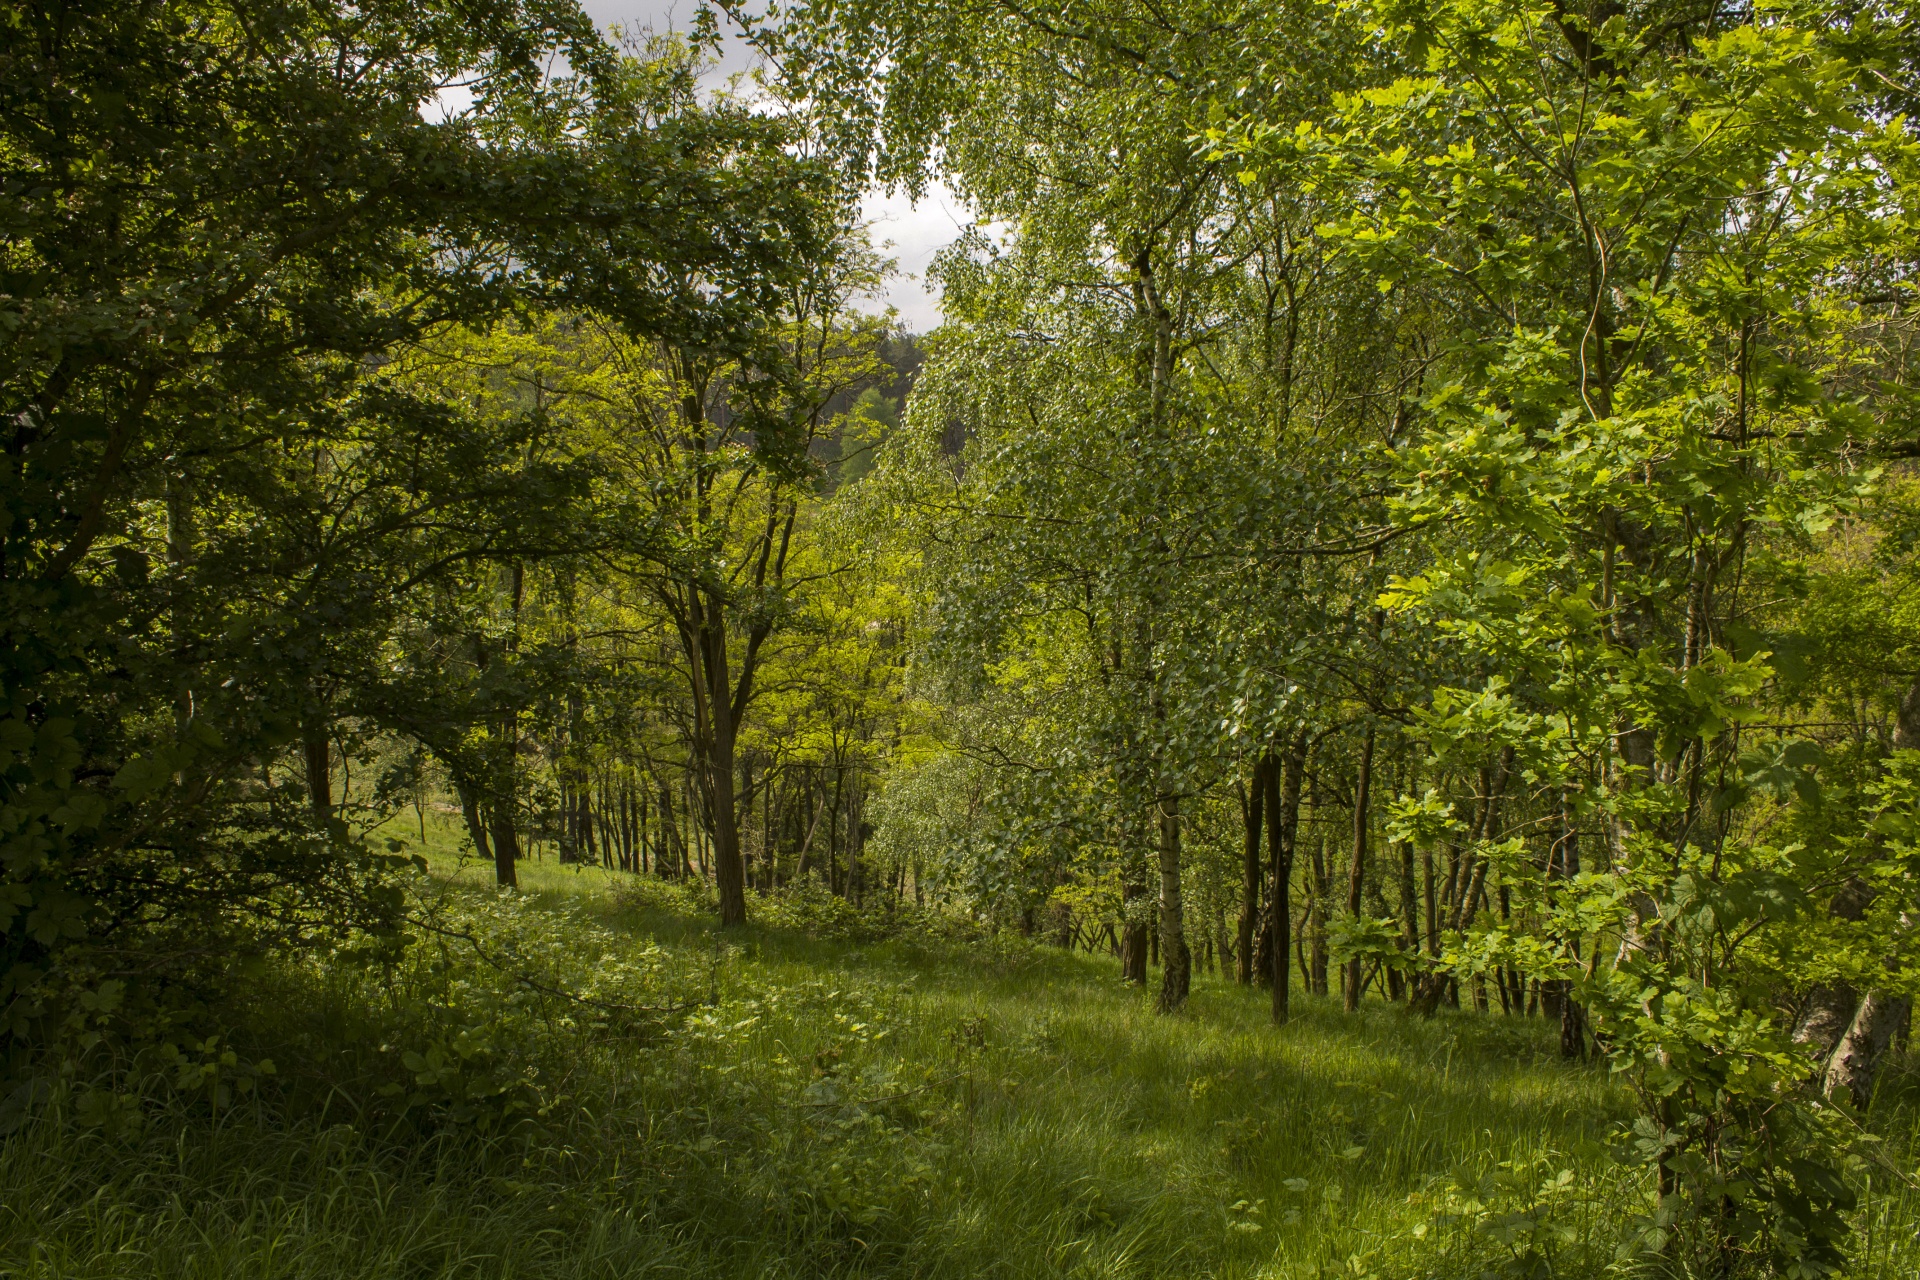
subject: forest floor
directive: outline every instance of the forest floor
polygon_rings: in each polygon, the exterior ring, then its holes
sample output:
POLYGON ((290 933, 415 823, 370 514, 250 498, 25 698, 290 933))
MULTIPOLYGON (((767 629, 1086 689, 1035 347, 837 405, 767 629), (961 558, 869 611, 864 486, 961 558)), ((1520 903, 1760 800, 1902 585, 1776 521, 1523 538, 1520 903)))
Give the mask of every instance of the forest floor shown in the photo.
MULTIPOLYGON (((1184 1013, 1156 1015, 1149 994, 1121 985, 1114 960, 913 923, 890 929, 821 898, 758 902, 760 923, 722 938, 687 893, 625 875, 528 863, 520 898, 503 906, 479 872, 435 855, 436 938, 397 963, 342 957, 309 970, 251 975, 221 1080, 246 1080, 271 1049, 273 1082, 244 1095, 207 1082, 223 1046, 190 1046, 141 1123, 115 1123, 112 1098, 65 1087, 0 1145, 0 1277, 571 1277, 685 1276, 1466 1277, 1531 1258, 1509 1274, 1584 1276, 1606 1271, 1625 1221, 1645 1207, 1641 1176, 1613 1161, 1610 1140, 1633 1106, 1599 1067, 1561 1062, 1546 1022, 1449 1010, 1422 1021, 1376 1001, 1356 1016, 1306 996, 1284 1030, 1269 1025, 1266 993, 1201 974, 1184 1013), (588 1002, 552 994, 570 983, 588 1002)), ((1883 1280, 1920 1274, 1920 1194, 1874 1188, 1861 1211, 1857 1274, 1883 1280)), ((1876 1114, 1896 1162, 1910 1170, 1920 1112, 1920 1073, 1909 1060, 1889 1073, 1876 1114)))

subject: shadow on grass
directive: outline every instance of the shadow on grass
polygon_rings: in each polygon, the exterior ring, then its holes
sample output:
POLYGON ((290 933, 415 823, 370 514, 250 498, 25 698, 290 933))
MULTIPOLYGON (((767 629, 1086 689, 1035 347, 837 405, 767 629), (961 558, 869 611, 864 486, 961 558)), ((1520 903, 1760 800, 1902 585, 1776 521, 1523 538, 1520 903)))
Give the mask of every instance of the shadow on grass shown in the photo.
MULTIPOLYGON (((1115 960, 914 922, 893 932, 830 904, 755 899, 756 923, 722 932, 697 890, 553 862, 524 865, 517 928, 547 931, 553 957, 591 967, 634 956, 635 970, 698 984, 698 1008, 644 1035, 502 984, 490 1002, 432 1013, 464 1034, 502 1037, 492 1070, 533 1072, 551 1108, 503 1136, 465 1130, 439 1112, 418 1137, 370 1132, 345 1107, 303 1115, 239 1108, 217 1120, 191 1108, 160 1112, 144 1134, 116 1137, 69 1122, 29 1125, 0 1148, 0 1276, 790 1277, 1474 1276, 1491 1264, 1479 1245, 1442 1246, 1451 1180, 1520 1198, 1567 1169, 1578 1193, 1556 1211, 1581 1242, 1558 1273, 1605 1265, 1614 1227, 1640 1189, 1602 1149, 1629 1103, 1598 1066, 1562 1063, 1544 1021, 1446 1010, 1426 1020, 1373 1000, 1357 1016, 1304 994, 1288 1027, 1270 1026, 1267 993, 1202 974, 1183 1013, 1154 1013, 1151 993, 1123 985, 1115 960)), ((489 976, 423 953, 412 970, 288 970, 259 993, 307 1061, 286 1063, 325 1085, 329 1061, 389 1064, 418 1032, 415 1009, 482 986, 489 976)), ((1868 1198, 1863 1213, 1880 1231, 1862 1276, 1914 1275, 1911 1238, 1920 1204, 1903 1190, 1868 1198)), ((490 871, 434 851, 434 875, 477 910, 491 910, 490 871)), ((1886 1086, 1889 1114, 1911 1115, 1920 1084, 1898 1075, 1886 1086)))

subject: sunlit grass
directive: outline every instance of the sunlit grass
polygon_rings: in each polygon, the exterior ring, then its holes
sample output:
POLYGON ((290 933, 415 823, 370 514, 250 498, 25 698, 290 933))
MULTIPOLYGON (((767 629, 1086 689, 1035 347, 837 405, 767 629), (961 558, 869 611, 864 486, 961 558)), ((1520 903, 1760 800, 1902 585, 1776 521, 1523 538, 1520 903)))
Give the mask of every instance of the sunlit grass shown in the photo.
MULTIPOLYGON (((1557 1247, 1556 1274, 1594 1274, 1644 1187, 1607 1155, 1607 1139, 1630 1106, 1600 1068, 1560 1062, 1545 1023, 1450 1011, 1424 1021, 1377 1003, 1355 1016, 1308 997, 1286 1029, 1269 1026, 1265 995, 1204 974, 1182 1015, 1154 1014, 1149 995, 1121 985, 1113 960, 992 939, 847 941, 811 934, 803 908, 766 908, 767 922, 724 938, 676 890, 612 873, 540 862, 521 868, 522 888, 562 931, 584 911, 639 949, 662 946, 664 974, 699 992, 701 1005, 675 1027, 636 1034, 564 1034, 540 1070, 560 1104, 531 1131, 495 1136, 374 1126, 348 1097, 321 1106, 310 1083, 299 1107, 234 1107, 218 1119, 175 1106, 138 1138, 110 1137, 56 1117, 28 1125, 0 1149, 0 1275, 47 1277, 350 1276, 1161 1276, 1474 1275, 1481 1268, 1449 1244, 1436 1208, 1445 1181, 1506 1177, 1514 1209, 1563 1168, 1574 1172, 1569 1193, 1550 1211, 1575 1239, 1557 1247)), ((287 977, 256 1015, 309 1055, 375 1063, 408 1024, 371 972, 287 977)), ((1866 1204, 1865 1275, 1910 1276, 1920 1201, 1899 1183, 1866 1204)), ((484 897, 491 868, 458 865, 456 839, 428 845, 439 883, 484 897)), ((1914 1117, 1896 1105, 1888 1112, 1910 1138, 1914 1117)))

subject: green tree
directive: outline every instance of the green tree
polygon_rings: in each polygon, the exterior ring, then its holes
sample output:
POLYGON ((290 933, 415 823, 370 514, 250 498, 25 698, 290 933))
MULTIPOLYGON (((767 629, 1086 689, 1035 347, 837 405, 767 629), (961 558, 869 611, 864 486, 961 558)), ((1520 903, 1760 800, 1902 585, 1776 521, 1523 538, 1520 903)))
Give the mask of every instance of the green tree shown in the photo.
MULTIPOLYGON (((939 268, 948 319, 921 377, 893 467, 930 551, 932 646, 958 673, 957 697, 976 697, 983 668, 1008 704, 979 720, 1017 735, 990 748, 1008 761, 1006 797, 1031 815, 1018 840, 1056 849, 1106 848, 1124 869, 1126 972, 1144 982, 1150 928, 1168 957, 1160 1003, 1175 1009, 1187 991, 1181 816, 1241 755, 1264 756, 1354 688, 1352 653, 1381 634, 1354 604, 1385 579, 1386 512, 1365 499, 1377 441, 1400 422, 1377 384, 1402 376, 1394 316, 1371 285, 1334 272, 1315 229, 1320 207, 1294 185, 1266 183, 1194 145, 1208 94, 1276 81, 1289 110, 1310 110, 1338 81, 1341 29, 1302 7, 1168 14, 1148 4, 1075 5, 1058 18, 1017 11, 882 3, 786 10, 767 42, 825 117, 819 128, 883 180, 915 186, 936 166, 989 219, 1015 228, 1003 246, 980 234, 951 250, 939 268)), ((1367 677, 1362 697, 1390 706, 1390 693, 1367 677)))
POLYGON ((327 789, 329 721, 356 700, 396 618, 456 567, 502 571, 555 547, 553 526, 580 498, 578 472, 526 463, 527 423, 469 433, 458 407, 415 395, 388 371, 395 354, 436 328, 563 300, 595 307, 633 332, 754 354, 771 385, 785 376, 766 318, 818 236, 817 171, 787 149, 788 126, 744 113, 663 112, 651 83, 681 73, 616 58, 572 3, 168 3, 132 7, 75 0, 25 6, 0 30, 5 156, 5 468, 0 470, 0 598, 6 950, 4 989, 13 1035, 31 1035, 55 985, 163 972, 213 952, 208 930, 240 948, 392 920, 397 900, 378 885, 378 859, 344 839, 327 789), (307 760, 304 814, 258 783, 276 750, 301 741, 307 760), (473 111, 436 121, 435 95, 455 82, 473 89, 473 111), (557 52, 576 74, 555 82, 543 70, 557 52))
MULTIPOLYGON (((1563 1044, 1578 1052, 1588 1030, 1641 1091, 1647 1111, 1634 1140, 1655 1173, 1659 1207, 1642 1223, 1641 1247, 1669 1251, 1679 1230, 1728 1261, 1747 1254, 1801 1275, 1839 1269, 1850 1198, 1838 1174, 1833 1114, 1794 1092, 1807 1064, 1783 1014, 1814 974, 1784 958, 1859 883, 1885 887, 1878 910, 1912 899, 1910 883, 1875 880, 1861 827, 1796 839, 1843 776, 1777 707, 1776 668, 1757 625, 1769 610, 1758 584, 1823 541, 1872 478, 1854 459, 1881 435, 1879 394, 1855 372, 1870 363, 1875 261, 1886 252, 1904 131, 1875 112, 1872 68, 1887 32, 1815 6, 1734 12, 1476 3, 1367 7, 1383 81, 1341 98, 1325 121, 1261 118, 1218 130, 1219 151, 1341 196, 1353 210, 1327 228, 1350 258, 1439 322, 1428 377, 1408 403, 1418 440, 1402 453, 1398 519, 1423 533, 1434 560, 1382 597, 1395 612, 1432 625, 1483 674, 1439 689, 1417 721, 1441 766, 1470 774, 1515 751, 1545 838, 1537 928, 1457 935, 1446 961, 1464 975, 1503 955, 1562 987, 1563 1044)), ((1904 804, 1898 755, 1887 779, 1866 786, 1856 821, 1904 804)), ((1872 950, 1883 965, 1907 947, 1886 916, 1872 950)), ((1482 844, 1523 878, 1519 845, 1482 844)))

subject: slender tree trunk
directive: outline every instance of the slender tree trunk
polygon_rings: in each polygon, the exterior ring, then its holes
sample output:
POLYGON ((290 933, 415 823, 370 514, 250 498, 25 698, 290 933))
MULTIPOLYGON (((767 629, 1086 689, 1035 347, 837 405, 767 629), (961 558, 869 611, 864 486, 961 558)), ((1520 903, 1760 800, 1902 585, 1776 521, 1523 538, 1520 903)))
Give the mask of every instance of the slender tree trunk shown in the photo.
POLYGON ((493 857, 477 790, 472 786, 456 780, 454 785, 461 804, 463 818, 478 857, 484 861, 492 861, 493 857))
POLYGON ((644 874, 654 869, 658 863, 658 850, 649 846, 650 799, 645 788, 643 778, 636 776, 634 786, 636 802, 635 814, 636 848, 636 870, 644 874))
POLYGON ((678 833, 671 785, 663 775, 659 780, 658 791, 659 816, 654 861, 656 875, 665 878, 678 878, 681 858, 678 849, 678 833))
POLYGON ((317 715, 306 726, 302 736, 302 750, 306 782, 311 806, 315 818, 323 824, 333 817, 333 805, 331 793, 331 749, 330 726, 323 716, 317 715))
MULTIPOLYGON (((516 708, 504 710, 497 725, 491 784, 488 790, 490 805, 489 827, 492 838, 497 885, 517 888, 517 862, 521 856, 516 826, 519 717, 516 708)), ((515 562, 508 571, 512 626, 506 642, 508 652, 517 651, 519 628, 524 601, 525 579, 524 565, 515 562)))
POLYGON ((847 878, 842 875, 839 862, 840 813, 843 797, 844 771, 836 766, 832 797, 828 810, 828 868, 829 890, 844 898, 849 896, 847 878))
MULTIPOLYGON (((1402 920, 1402 946, 1409 953, 1416 955, 1421 951, 1419 915, 1421 904, 1416 887, 1415 867, 1416 863, 1415 851, 1411 842, 1401 841, 1400 846, 1399 888, 1402 920)), ((1412 995, 1417 999, 1423 985, 1416 976, 1411 975, 1413 988, 1412 995)))
POLYGON ((517 888, 517 862, 521 855, 516 826, 517 772, 517 716, 508 711, 495 726, 490 784, 487 789, 488 825, 492 841, 497 885, 517 888))
POLYGON ((747 920, 744 867, 741 852, 736 791, 737 695, 744 696, 745 675, 740 692, 735 690, 730 670, 724 603, 706 598, 697 588, 693 593, 693 634, 686 638, 696 661, 696 734, 700 747, 700 787, 706 811, 704 824, 711 844, 721 926, 742 926, 747 920))
MULTIPOLYGON (((804 790, 812 815, 799 849, 799 866, 796 872, 796 879, 804 877, 809 866, 809 854, 821 822, 827 811, 824 804, 815 804, 814 797, 816 785, 810 771, 805 783, 804 790)), ((829 879, 829 891, 832 886, 829 879)))
POLYGON ((1311 930, 1311 896, 1309 896, 1309 903, 1301 918, 1300 926, 1295 932, 1295 959, 1301 972, 1303 985, 1310 994, 1313 989, 1312 971, 1307 950, 1307 937, 1311 930))
MULTIPOLYGON (((1366 861, 1372 770, 1376 739, 1374 726, 1369 725, 1364 740, 1354 787, 1353 850, 1349 871, 1346 908, 1350 917, 1358 918, 1361 912, 1366 861)), ((1344 987, 1344 1007, 1348 1013, 1359 1009, 1361 993, 1362 961, 1357 956, 1347 963, 1344 987)))
POLYGON ((808 872, 812 833, 817 827, 818 820, 814 804, 814 786, 810 767, 801 780, 802 792, 808 815, 807 825, 803 834, 800 825, 800 816, 795 805, 786 806, 796 849, 796 868, 793 879, 797 882, 803 880, 808 872))
POLYGON ((1310 914, 1311 953, 1310 990, 1315 996, 1326 997, 1329 992, 1329 957, 1327 943, 1327 898, 1330 881, 1324 850, 1324 839, 1317 837, 1314 843, 1311 864, 1314 885, 1310 914))
MULTIPOLYGON (((1501 970, 1503 977, 1503 999, 1511 1000, 1505 1011, 1514 1014, 1523 1014, 1526 988, 1524 977, 1516 967, 1508 966, 1501 970)), ((1512 916, 1511 891, 1504 874, 1498 890, 1498 902, 1503 926, 1511 926, 1512 916)))
MULTIPOLYGON (((1426 951, 1429 960, 1437 961, 1441 953, 1435 864, 1430 844, 1421 849, 1421 869, 1426 951)), ((1417 1002, 1423 1012, 1432 1013, 1433 1004, 1429 997, 1430 988, 1436 979, 1434 974, 1428 973, 1418 985, 1417 1002)))
MULTIPOLYGON (((1144 985, 1147 981, 1151 946, 1150 929, 1148 923, 1129 914, 1122 922, 1120 937, 1120 954, 1123 980, 1134 985, 1144 985)), ((1123 911, 1138 912, 1140 901, 1146 897, 1145 884, 1129 881, 1122 884, 1123 911)))
POLYGON ((1244 823, 1243 874, 1241 906, 1236 935, 1236 980, 1244 986, 1253 979, 1254 952, 1253 939, 1260 912, 1261 857, 1260 850, 1267 775, 1272 766, 1271 757, 1263 752, 1253 768, 1250 784, 1241 789, 1244 823))
MULTIPOLYGON (((738 793, 738 807, 745 820, 738 825, 744 828, 749 826, 752 818, 755 793, 752 761, 744 758, 740 763, 740 787, 738 793)), ((750 889, 754 884, 752 861, 745 844, 745 835, 743 831, 741 846, 741 856, 743 887, 750 889)))
POLYGON ((1152 948, 1152 932, 1146 918, 1149 879, 1147 837, 1143 822, 1131 814, 1125 818, 1121 836, 1122 853, 1121 882, 1122 910, 1120 953, 1123 980, 1130 984, 1144 986, 1147 980, 1152 948))
POLYGON ((1272 935, 1271 1014, 1274 1025, 1284 1025, 1290 1017, 1289 978, 1292 922, 1291 883, 1297 841, 1299 807, 1307 756, 1307 743, 1304 729, 1290 742, 1281 769, 1269 768, 1265 779, 1267 794, 1267 835, 1271 874, 1268 896, 1272 935))
POLYGON ((771 771, 763 771, 759 789, 762 813, 762 890, 769 893, 778 887, 778 863, 777 848, 774 836, 774 810, 775 776, 771 771))
POLYGON ((1424 930, 1427 954, 1432 959, 1438 959, 1440 952, 1440 934, 1438 924, 1438 904, 1436 898, 1436 877, 1434 860, 1430 844, 1421 850, 1421 868, 1424 905, 1424 930))
POLYGON ((512 793, 496 794, 492 800, 489 826, 491 830, 497 884, 504 887, 517 887, 517 863, 520 853, 514 819, 512 793))
MULTIPOLYGON (((1822 1078, 1823 1089, 1830 1097, 1845 1089, 1855 1107, 1864 1109, 1870 1099, 1880 1060, 1910 1013, 1909 1001, 1875 988, 1860 997, 1842 984, 1814 988, 1796 1028, 1795 1040, 1832 1046, 1822 1078), (1834 1028, 1841 1025, 1846 1028, 1835 1037, 1834 1028)), ((1892 746, 1897 750, 1920 750, 1920 678, 1911 682, 1895 718, 1892 746)), ((1842 919, 1862 919, 1875 894, 1860 881, 1853 881, 1836 894, 1831 911, 1842 919)))
MULTIPOLYGON (((1851 1028, 1861 1004, 1861 997, 1853 987, 1843 982, 1818 983, 1809 991, 1798 1012, 1792 1037, 1796 1043, 1815 1047, 1822 1065, 1817 1073, 1824 1079, 1835 1050, 1851 1028)), ((1850 921, 1862 920, 1876 893, 1862 880, 1855 878, 1843 884, 1830 903, 1829 912, 1834 918, 1850 921)))
POLYGON ((642 825, 641 795, 630 765, 622 788, 623 845, 626 870, 632 874, 642 871, 643 850, 641 837, 642 825))
POLYGON ((583 798, 590 802, 589 812, 598 855, 597 861, 606 868, 612 868, 618 855, 618 846, 613 827, 613 794, 603 773, 597 785, 584 793, 583 798), (591 803, 595 796, 599 797, 597 803, 591 803))
POLYGON ((1174 1012, 1183 1005, 1189 993, 1191 977, 1191 956, 1184 932, 1184 908, 1181 883, 1182 861, 1180 822, 1177 799, 1162 799, 1159 808, 1160 837, 1159 854, 1160 889, 1159 910, 1159 928, 1163 961, 1163 983, 1158 1005, 1163 1012, 1174 1012))
POLYGON ((868 870, 864 856, 866 829, 864 821, 864 790, 859 784, 859 775, 856 773, 855 784, 849 791, 847 802, 847 820, 849 869, 854 883, 854 899, 857 905, 865 903, 869 891, 868 870))
POLYGON ((1871 1098, 1873 1082, 1880 1062, 1898 1029, 1908 1016, 1909 1001, 1878 991, 1871 991, 1861 1002, 1852 1021, 1841 1038, 1828 1064, 1823 1083, 1825 1093, 1831 1097, 1845 1089, 1853 1106, 1864 1111, 1871 1098))
MULTIPOLYGON (((186 472, 169 468, 165 483, 166 550, 171 569, 169 588, 171 633, 175 653, 183 655, 188 651, 190 626, 186 606, 190 594, 189 575, 194 556, 195 532, 193 478, 186 472)), ((177 683, 174 701, 175 738, 184 742, 196 713, 193 666, 184 663, 176 677, 177 683)), ((175 784, 185 789, 190 779, 201 781, 199 769, 183 769, 175 773, 175 784)), ((323 823, 328 814, 319 813, 323 823)))
MULTIPOLYGON (((1562 982, 1563 991, 1560 1006, 1561 1019, 1560 1028, 1560 1048, 1563 1059, 1584 1058, 1586 1054, 1586 1019, 1583 1005, 1573 998, 1570 982, 1562 982)), ((1452 1001, 1457 1008, 1457 987, 1452 1001)))
MULTIPOLYGON (((1574 998, 1571 980, 1562 979, 1555 982, 1560 1028, 1561 1053, 1564 1058, 1585 1057, 1585 1011, 1574 998)), ((1570 881, 1579 875, 1579 854, 1578 839, 1570 806, 1563 796, 1561 816, 1562 835, 1550 856, 1560 880, 1570 881)), ((1579 955, 1579 940, 1577 936, 1569 940, 1575 956, 1579 955)))
POLYGON ((578 851, 581 861, 589 865, 596 864, 600 861, 596 841, 595 823, 590 784, 583 782, 578 791, 577 800, 580 833, 578 851))

